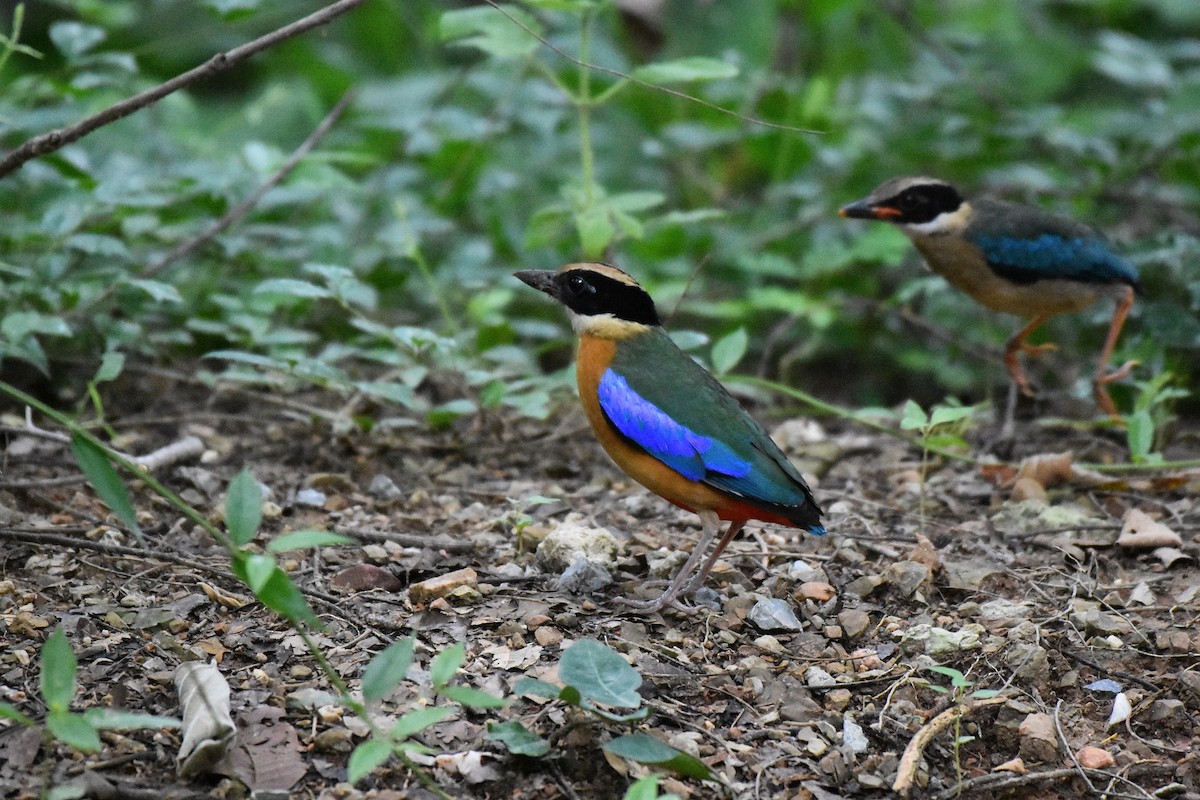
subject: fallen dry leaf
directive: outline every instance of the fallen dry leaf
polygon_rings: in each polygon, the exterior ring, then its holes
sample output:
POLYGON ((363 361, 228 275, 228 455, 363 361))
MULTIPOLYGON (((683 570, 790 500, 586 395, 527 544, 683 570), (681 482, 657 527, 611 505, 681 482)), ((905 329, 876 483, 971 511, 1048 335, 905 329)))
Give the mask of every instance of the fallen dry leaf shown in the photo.
POLYGON ((1052 454, 1041 454, 1030 457, 1024 460, 1019 467, 1017 475, 1018 480, 1023 477, 1032 479, 1045 488, 1050 488, 1067 482, 1071 479, 1073 472, 1073 454, 1069 452, 1052 454))
POLYGON ((1180 547, 1183 539, 1177 533, 1165 525, 1153 519, 1139 509, 1131 508, 1124 517, 1122 529, 1116 543, 1120 547, 1137 548, 1180 547))

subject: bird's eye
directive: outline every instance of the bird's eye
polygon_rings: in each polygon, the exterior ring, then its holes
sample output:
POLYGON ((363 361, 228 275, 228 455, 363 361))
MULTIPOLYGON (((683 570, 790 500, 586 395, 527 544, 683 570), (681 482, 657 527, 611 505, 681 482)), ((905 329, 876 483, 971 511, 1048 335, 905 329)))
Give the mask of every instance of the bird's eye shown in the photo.
POLYGON ((920 192, 910 190, 902 193, 898 199, 898 204, 904 211, 911 211, 922 208, 929 204, 929 197, 920 192))
POLYGON ((593 288, 586 279, 578 275, 571 275, 567 281, 567 287, 569 292, 576 295, 579 295, 593 291, 593 288))

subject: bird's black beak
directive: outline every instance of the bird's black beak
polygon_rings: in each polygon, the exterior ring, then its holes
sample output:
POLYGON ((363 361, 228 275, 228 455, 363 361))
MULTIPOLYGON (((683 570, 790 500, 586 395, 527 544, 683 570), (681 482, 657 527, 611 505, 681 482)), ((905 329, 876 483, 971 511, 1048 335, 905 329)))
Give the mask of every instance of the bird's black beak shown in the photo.
POLYGON ((838 210, 838 215, 843 218, 883 220, 901 215, 898 210, 887 206, 876 205, 869 200, 864 199, 845 206, 838 210))
POLYGON ((557 299, 557 272, 548 270, 526 270, 517 272, 513 275, 528 285, 557 299))

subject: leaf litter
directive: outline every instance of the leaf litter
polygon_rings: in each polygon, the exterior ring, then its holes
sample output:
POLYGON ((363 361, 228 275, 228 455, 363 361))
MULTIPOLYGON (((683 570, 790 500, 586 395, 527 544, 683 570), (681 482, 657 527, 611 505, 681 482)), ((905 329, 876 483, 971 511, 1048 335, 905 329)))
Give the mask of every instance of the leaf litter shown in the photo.
MULTIPOLYGON (((932 460, 924 471, 916 447, 850 426, 786 440, 795 462, 810 466, 831 534, 819 539, 767 526, 734 543, 714 569, 697 614, 636 616, 613 600, 672 570, 698 533, 694 517, 651 496, 610 466, 572 408, 551 424, 491 412, 439 432, 410 428, 371 432, 224 398, 221 413, 209 413, 214 397, 180 388, 166 404, 114 412, 109 422, 150 449, 195 435, 206 454, 155 473, 212 519, 223 517, 224 489, 244 466, 265 489, 264 534, 323 528, 352 537, 356 545, 281 553, 280 563, 306 592, 324 627, 315 638, 340 676, 357 692, 370 658, 411 633, 418 641, 408 678, 376 703, 377 723, 438 703, 428 674, 435 656, 462 641, 467 654, 456 684, 509 698, 504 709, 454 711, 418 734, 434 777, 456 797, 618 797, 647 769, 604 747, 632 731, 697 759, 718 782, 668 775, 660 785, 683 797, 879 797, 904 778, 913 796, 947 797, 985 794, 1077 796, 1110 784, 1126 796, 1200 793, 1200 577, 1196 572, 1199 480, 1185 475, 1111 478, 1078 465, 1123 459, 1121 435, 1031 425, 1012 458, 989 464, 932 460), (616 650, 640 675, 649 717, 629 728, 581 719, 580 710, 513 691, 527 677, 558 685, 562 652, 586 639, 616 650), (602 562, 616 584, 570 593, 556 588, 569 559, 539 557, 539 544, 565 524, 572 527, 571 552, 602 562), (951 667, 967 685, 955 690, 930 665, 951 667), (1120 701, 1088 687, 1111 680, 1120 701), (579 530, 599 530, 614 541, 579 539, 579 530), (997 692, 985 702, 969 698, 976 689, 997 692), (772 609, 766 629, 756 609, 772 609)), ((174 775, 181 731, 149 730, 104 734, 102 751, 85 759, 119 790, 162 789, 163 796, 202 796, 238 785, 321 798, 431 796, 394 760, 350 788, 345 783, 347 758, 369 729, 345 710, 297 635, 232 577, 223 550, 141 487, 130 488, 146 552, 86 486, 53 481, 77 472, 69 452, 18 438, 27 458, 10 452, 0 493, 6 538, 0 594, 0 699, 36 717, 37 654, 54 626, 65 627, 79 661, 77 708, 107 705, 159 715, 183 716, 171 677, 183 662, 214 662, 227 684, 238 737, 221 770, 189 781, 174 775)), ((64 748, 11 725, 0 730, 0 797, 36 796, 43 762, 56 784, 72 779, 80 763, 64 748)), ((338 401, 312 396, 307 408, 338 401)))

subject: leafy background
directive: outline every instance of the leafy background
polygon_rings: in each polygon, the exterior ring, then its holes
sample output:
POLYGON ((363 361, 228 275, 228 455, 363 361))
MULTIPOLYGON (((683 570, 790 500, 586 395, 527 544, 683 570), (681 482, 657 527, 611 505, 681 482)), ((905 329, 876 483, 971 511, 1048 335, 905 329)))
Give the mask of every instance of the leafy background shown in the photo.
MULTIPOLYGON (((1116 358, 1139 357, 1142 377, 1166 372, 1188 387, 1200 343, 1200 287, 1193 270, 1200 247, 1200 6, 1192 0, 958 0, 667 1, 658 20, 638 22, 607 3, 549 0, 502 6, 372 0, 323 29, 291 40, 0 179, 0 350, 5 374, 70 402, 94 382, 146 364, 199 364, 198 375, 277 387, 322 385, 379 399, 377 417, 442 423, 496 404, 543 416, 566 375, 568 330, 558 310, 509 276, 517 268, 549 268, 583 257, 610 257, 651 290, 681 343, 719 368, 779 376, 818 395, 859 406, 956 396, 973 401, 1005 385, 994 354, 1015 321, 984 311, 926 272, 900 233, 836 218, 835 209, 897 173, 928 173, 1078 216, 1106 230, 1140 266, 1149 291, 1129 323, 1116 358), (356 92, 349 108, 307 158, 241 220, 184 259, 160 262, 265 183, 348 89, 356 92)), ((20 43, 0 69, 0 148, 75 121, 324 5, 252 0, 78 0, 26 6, 20 43)), ((1100 343, 1109 306, 1053 321, 1048 336, 1063 347, 1044 367, 1080 397, 1100 343)), ((1128 408, 1135 389, 1124 387, 1117 400, 1128 408)))

